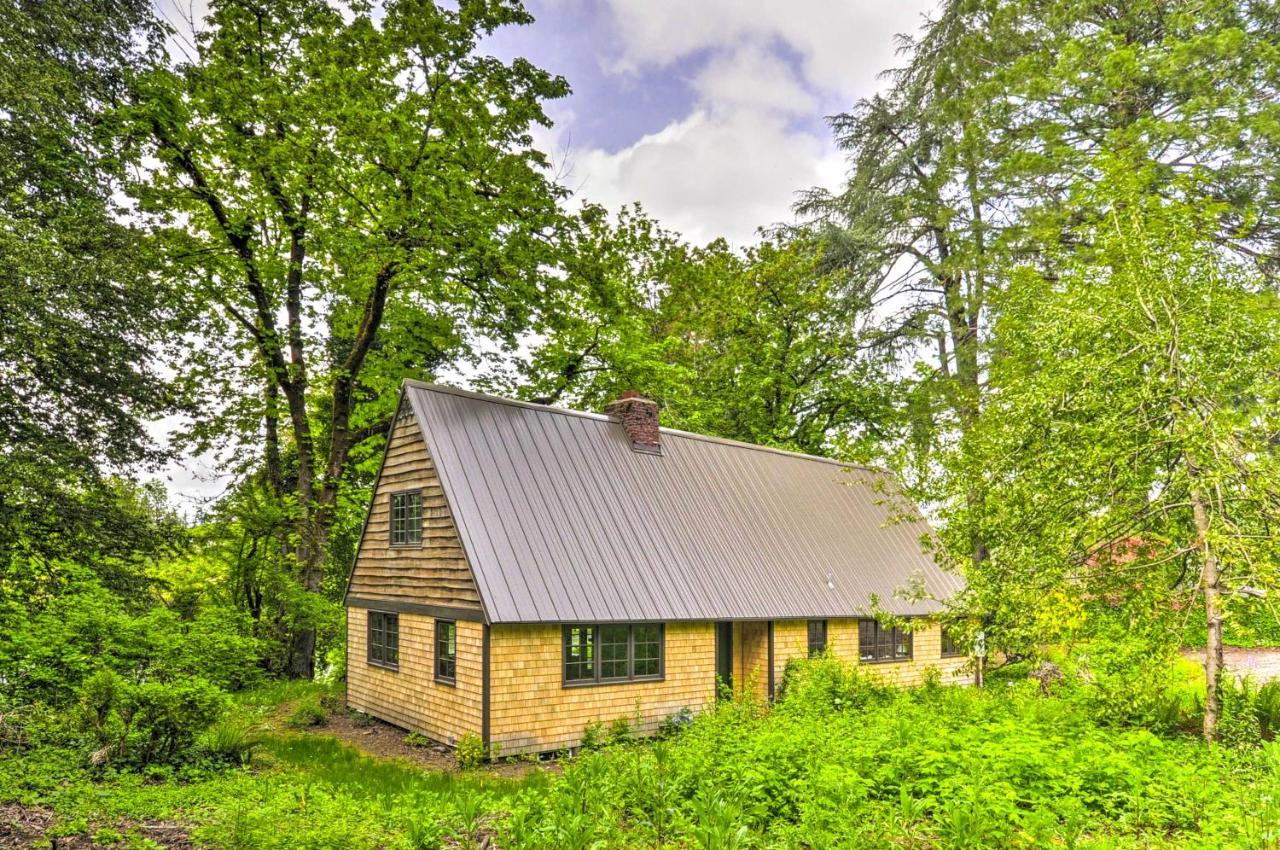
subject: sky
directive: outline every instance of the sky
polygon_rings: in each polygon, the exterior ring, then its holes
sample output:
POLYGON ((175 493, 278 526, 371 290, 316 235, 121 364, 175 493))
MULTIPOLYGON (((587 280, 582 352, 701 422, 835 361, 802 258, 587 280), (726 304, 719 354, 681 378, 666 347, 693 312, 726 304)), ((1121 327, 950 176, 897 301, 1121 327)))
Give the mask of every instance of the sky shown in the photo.
MULTIPOLYGON (((547 105, 554 126, 535 135, 563 182, 577 197, 615 208, 637 200, 660 223, 699 244, 721 236, 738 246, 751 242, 758 228, 788 220, 797 192, 816 186, 838 187, 845 173, 845 162, 832 143, 824 116, 843 111, 885 85, 880 72, 896 64, 896 34, 916 32, 935 3, 927 0, 527 0, 536 23, 495 33, 480 49, 504 59, 523 57, 569 81, 573 94, 547 105)), ((184 458, 159 473, 178 507, 193 506, 219 493, 227 482, 211 458, 184 458)), ((157 8, 176 23, 191 14, 191 0, 157 0, 157 8)), ((157 435, 168 433, 174 421, 156 423, 157 435)))

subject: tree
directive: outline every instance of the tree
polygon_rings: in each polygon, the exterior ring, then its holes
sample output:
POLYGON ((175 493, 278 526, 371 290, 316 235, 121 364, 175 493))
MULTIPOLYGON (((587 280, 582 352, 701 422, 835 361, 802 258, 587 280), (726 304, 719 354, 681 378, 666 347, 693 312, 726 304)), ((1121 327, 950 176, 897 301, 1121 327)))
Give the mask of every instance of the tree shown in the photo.
MULTIPOLYGON (((363 453, 387 431, 401 377, 428 374, 460 357, 471 357, 482 335, 511 346, 553 281, 543 274, 559 214, 542 155, 531 147, 530 126, 548 123, 541 102, 567 93, 566 83, 520 59, 508 64, 476 53, 479 40, 500 27, 532 20, 516 2, 468 0, 451 9, 420 0, 390 1, 376 20, 368 3, 352 3, 349 13, 320 1, 251 3, 224 0, 214 4, 191 63, 157 71, 142 83, 127 118, 149 139, 159 167, 133 191, 164 237, 164 275, 185 285, 183 295, 196 317, 183 373, 206 410, 189 436, 193 445, 264 446, 242 465, 259 464, 271 487, 294 514, 287 544, 301 588, 314 597, 323 588, 333 523, 353 453, 363 453)), ((299 677, 312 674, 316 628, 304 619, 293 632, 290 671, 299 677)))
POLYGON ((1242 588, 1276 589, 1280 556, 1275 524, 1280 512, 1280 379, 1280 304, 1258 274, 1223 250, 1214 234, 1223 210, 1162 199, 1151 187, 1163 177, 1116 158, 1106 165, 1104 183, 1079 186, 1103 207, 1098 216, 1078 227, 1079 243, 1089 247, 1061 258, 1056 278, 1023 266, 1002 303, 992 343, 1001 351, 991 370, 987 405, 951 471, 957 492, 977 479, 988 497, 979 510, 959 499, 949 513, 947 534, 981 536, 991 546, 991 559, 970 573, 970 590, 986 607, 1005 606, 1004 627, 1021 633, 999 636, 1005 646, 1053 639, 1043 628, 1045 607, 1059 591, 1090 599, 1156 592, 1162 611, 1189 610, 1196 597, 1204 606, 1208 634, 1205 738, 1213 740, 1221 710, 1222 624, 1242 588))
POLYGON ((132 79, 155 62, 158 33, 147 2, 92 3, 75 0, 6 3, 0 17, 0 366, 0 595, 19 594, 33 606, 84 570, 97 569, 113 589, 135 588, 142 579, 137 562, 158 543, 151 522, 137 506, 152 497, 119 478, 162 457, 145 430, 146 421, 172 409, 169 387, 154 367, 163 330, 172 313, 165 288, 150 277, 142 233, 128 223, 118 194, 127 170, 139 153, 103 119, 104 112, 126 97, 132 79))
POLYGON ((505 386, 548 402, 568 398, 598 410, 624 390, 638 389, 660 401, 666 425, 810 453, 869 455, 896 423, 887 378, 889 352, 876 346, 879 337, 863 333, 869 306, 842 298, 836 278, 819 270, 822 253, 818 242, 800 233, 768 239, 739 253, 720 240, 696 249, 656 225, 637 208, 625 210, 612 222, 601 208, 587 208, 578 219, 566 249, 564 297, 522 374, 505 386))
MULTIPOLYGON (((838 144, 849 154, 850 178, 842 190, 808 192, 799 206, 824 236, 829 266, 847 273, 850 287, 881 305, 883 333, 917 356, 903 405, 911 417, 900 463, 916 498, 941 503, 963 498, 976 513, 986 498, 980 479, 942 476, 948 454, 965 440, 988 398, 987 372, 1004 353, 991 342, 1005 292, 1021 280, 1006 276, 1008 267, 1033 265, 1048 277, 1079 248, 1080 225, 1098 215, 1099 201, 1078 188, 1101 180, 1100 160, 1120 150, 1148 175, 1147 191, 1193 205, 1208 202, 1220 215, 1207 225, 1217 242, 1274 277, 1280 207, 1275 204, 1277 128, 1273 113, 1280 58, 1275 49, 1280 20, 1269 5, 1234 1, 1148 0, 1131 3, 1027 2, 1023 0, 950 0, 919 37, 903 39, 904 66, 890 74, 891 87, 831 120, 838 144)), ((989 542, 978 536, 952 539, 953 553, 983 573, 989 542)), ((1004 607, 988 596, 995 608, 971 612, 988 627, 1004 607)))

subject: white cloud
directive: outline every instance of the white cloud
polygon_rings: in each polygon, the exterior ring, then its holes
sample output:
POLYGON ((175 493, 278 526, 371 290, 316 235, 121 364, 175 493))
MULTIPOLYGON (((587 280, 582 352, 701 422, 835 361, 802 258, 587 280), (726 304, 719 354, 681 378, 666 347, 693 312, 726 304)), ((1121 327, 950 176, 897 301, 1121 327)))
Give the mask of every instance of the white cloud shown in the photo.
POLYGON ((757 228, 787 220, 797 192, 818 185, 836 187, 844 174, 844 162, 818 118, 824 113, 840 110, 880 87, 879 72, 894 64, 894 34, 916 29, 931 2, 890 0, 837 4, 822 0, 780 3, 775 0, 702 0, 698 2, 610 0, 620 52, 602 63, 613 72, 643 77, 685 59, 701 62, 688 83, 696 98, 688 114, 619 151, 572 150, 570 120, 559 140, 569 148, 570 184, 582 197, 614 207, 636 200, 666 225, 699 243, 721 235, 740 245, 753 240, 757 228))
POLYGON ((614 154, 593 150, 572 154, 572 182, 581 197, 615 208, 637 200, 662 223, 700 244, 721 235, 740 245, 751 241, 757 228, 785 219, 796 190, 816 184, 840 169, 840 160, 824 138, 805 132, 790 131, 781 112, 746 106, 734 109, 702 109, 614 154))
POLYGON ((894 63, 895 34, 916 30, 921 22, 921 13, 937 6, 933 0, 860 0, 856 2, 833 2, 826 0, 696 0, 610 0, 624 49, 616 64, 621 69, 633 69, 665 65, 702 50, 733 48, 746 42, 765 44, 783 43, 801 57, 805 76, 809 83, 840 94, 870 92, 877 72, 894 63))

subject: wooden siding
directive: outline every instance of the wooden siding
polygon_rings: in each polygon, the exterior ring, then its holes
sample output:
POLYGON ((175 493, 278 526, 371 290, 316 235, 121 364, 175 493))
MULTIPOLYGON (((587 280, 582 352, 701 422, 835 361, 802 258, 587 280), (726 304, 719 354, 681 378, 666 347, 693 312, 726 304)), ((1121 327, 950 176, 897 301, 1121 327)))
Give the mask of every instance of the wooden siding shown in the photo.
POLYGON ((762 700, 768 697, 768 622, 745 621, 734 623, 734 661, 733 680, 735 693, 740 693, 749 688, 753 695, 762 700))
POLYGON ((412 414, 401 415, 393 429, 354 568, 348 595, 356 598, 385 600, 481 611, 480 598, 427 446, 412 414), (422 492, 423 529, 421 546, 390 546, 390 499, 393 492, 419 488, 422 492))
POLYGON ((482 654, 483 626, 478 622, 457 621, 456 647, 457 651, 456 686, 438 682, 434 679, 434 658, 435 618, 405 613, 399 613, 399 670, 391 670, 369 664, 367 652, 367 611, 360 608, 347 608, 348 648, 347 702, 349 707, 372 715, 402 728, 419 732, 434 740, 453 746, 464 733, 480 734, 482 719, 482 654))
POLYGON ((578 746, 587 723, 595 721, 607 724, 624 717, 634 726, 639 715, 641 732, 652 732, 662 720, 685 707, 698 711, 714 701, 715 653, 714 626, 708 622, 690 623, 668 623, 665 628, 665 678, 661 681, 566 687, 562 684, 562 633, 560 625, 494 625, 491 630, 491 740, 495 756, 542 752, 578 746))
MULTIPOLYGON (((941 653, 941 626, 932 623, 913 634, 913 656, 911 660, 869 663, 860 665, 890 684, 905 687, 915 686, 923 683, 927 671, 932 668, 939 672, 942 684, 966 684, 972 682, 972 673, 969 669, 969 659, 965 657, 942 658, 941 653)), ((775 677, 780 687, 787 660, 808 657, 807 620, 783 620, 775 622, 775 677)), ((859 636, 857 619, 833 619, 828 621, 828 651, 846 664, 859 665, 859 636)))

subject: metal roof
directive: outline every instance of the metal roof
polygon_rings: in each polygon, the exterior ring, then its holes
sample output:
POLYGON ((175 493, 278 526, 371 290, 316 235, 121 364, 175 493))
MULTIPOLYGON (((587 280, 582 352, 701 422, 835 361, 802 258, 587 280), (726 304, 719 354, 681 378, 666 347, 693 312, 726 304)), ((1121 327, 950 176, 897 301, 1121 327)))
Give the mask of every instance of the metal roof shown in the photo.
POLYGON ((504 399, 410 381, 405 389, 434 461, 490 623, 815 618, 867 615, 874 595, 883 609, 904 616, 930 613, 962 586, 958 577, 941 569, 921 548, 931 529, 913 506, 908 520, 900 521, 901 505, 886 504, 886 494, 897 490, 885 473, 821 458, 662 428, 660 456, 634 451, 621 426, 605 416, 504 399), (918 582, 932 599, 905 599, 894 594, 918 582))

